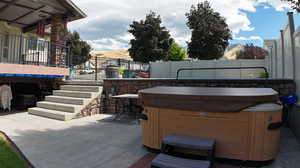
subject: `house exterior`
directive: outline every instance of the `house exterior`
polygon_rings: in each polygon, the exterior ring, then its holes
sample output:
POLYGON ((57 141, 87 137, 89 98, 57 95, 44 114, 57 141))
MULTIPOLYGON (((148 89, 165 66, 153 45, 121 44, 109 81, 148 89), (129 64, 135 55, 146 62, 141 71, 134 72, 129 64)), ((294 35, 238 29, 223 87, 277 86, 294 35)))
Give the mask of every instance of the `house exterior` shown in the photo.
POLYGON ((84 18, 86 15, 69 0, 54 0, 50 1, 42 0, 24 0, 20 1, 14 0, 9 1, 5 0, 1 0, 0 5, 0 75, 8 74, 8 76, 45 75, 59 76, 68 75, 67 61, 68 51, 65 45, 65 36, 67 29, 67 23, 79 19, 84 18), (46 31, 44 37, 40 37, 36 34, 39 23, 44 23, 46 31))
MULTIPOLYGON (((31 86, 41 88, 48 85, 53 85, 53 81, 70 74, 69 73, 68 63, 70 62, 70 52, 66 44, 67 23, 86 17, 86 16, 72 1, 68 0, 0 0, 0 84, 9 84, 16 89, 14 89, 14 94, 18 94, 16 90, 22 90, 22 86, 27 85, 27 88, 31 86)), ((30 89, 26 91, 30 95, 30 89)))

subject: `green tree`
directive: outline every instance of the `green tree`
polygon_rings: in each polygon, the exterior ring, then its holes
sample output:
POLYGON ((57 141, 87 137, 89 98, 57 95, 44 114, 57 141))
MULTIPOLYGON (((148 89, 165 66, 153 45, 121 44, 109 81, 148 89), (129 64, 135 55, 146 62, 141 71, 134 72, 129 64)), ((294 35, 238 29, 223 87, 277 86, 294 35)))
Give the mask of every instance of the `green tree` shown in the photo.
POLYGON ((186 57, 187 54, 185 50, 179 46, 176 42, 173 42, 170 49, 169 50, 168 54, 167 61, 183 61, 186 57))
POLYGON ((91 58, 90 51, 91 53, 91 46, 85 41, 81 40, 80 36, 78 32, 74 31, 73 33, 69 32, 68 31, 67 38, 67 46, 70 47, 70 65, 79 65, 86 62, 87 61, 91 58))
POLYGON ((300 0, 281 0, 287 2, 290 4, 291 4, 292 9, 296 10, 299 14, 300 12, 300 0))
POLYGON ((185 13, 188 20, 187 25, 191 30, 192 32, 191 42, 188 43, 188 53, 190 58, 198 59, 203 60, 207 60, 218 59, 222 57, 226 48, 229 44, 228 40, 232 39, 231 32, 226 22, 225 18, 220 15, 219 13, 214 11, 211 7, 208 1, 204 1, 203 3, 200 3, 196 6, 192 6, 189 13, 185 13))
POLYGON ((150 14, 146 15, 146 19, 139 22, 135 21, 130 25, 130 29, 128 31, 135 37, 130 42, 131 47, 129 49, 129 53, 135 62, 136 61, 145 63, 152 62, 159 60, 164 60, 167 58, 168 52, 171 46, 172 41, 173 41, 168 30, 164 27, 161 26, 162 21, 159 15, 157 16, 155 12, 150 12, 150 14))

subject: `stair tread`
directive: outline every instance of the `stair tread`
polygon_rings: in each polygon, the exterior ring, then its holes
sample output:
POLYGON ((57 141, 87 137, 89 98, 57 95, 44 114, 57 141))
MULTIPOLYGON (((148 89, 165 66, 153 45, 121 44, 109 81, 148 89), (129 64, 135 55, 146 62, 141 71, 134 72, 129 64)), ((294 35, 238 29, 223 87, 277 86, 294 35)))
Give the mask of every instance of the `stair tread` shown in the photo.
POLYGON ((82 107, 82 105, 77 105, 71 104, 61 103, 53 102, 45 101, 41 101, 37 103, 49 104, 61 106, 77 107, 82 107))
POLYGON ((42 117, 50 118, 52 119, 64 121, 71 120, 74 116, 74 114, 72 114, 68 113, 55 110, 52 110, 43 108, 35 107, 36 108, 32 108, 28 109, 28 114, 34 115, 42 117))
POLYGON ((62 92, 75 93, 86 93, 90 94, 94 92, 89 92, 83 91, 85 92, 81 91, 76 91, 62 90, 55 90, 52 92, 62 92))
POLYGON ((61 85, 61 87, 79 87, 92 88, 103 88, 100 86, 92 86, 78 85, 61 85))
POLYGON ((57 98, 66 99, 79 100, 87 100, 92 98, 84 98, 70 97, 61 96, 49 95, 51 96, 47 96, 45 97, 57 98))
POLYGON ((211 164, 211 162, 210 161, 202 160, 194 160, 182 158, 172 156, 164 154, 159 154, 151 163, 152 166, 154 166, 162 168, 200 168, 209 168, 211 164))
POLYGON ((172 134, 163 138, 162 143, 168 145, 185 148, 192 149, 209 150, 213 150, 214 147, 216 142, 214 139, 205 138, 188 136, 183 136, 172 134))
POLYGON ((70 116, 74 115, 74 114, 66 112, 54 110, 47 109, 43 108, 36 107, 32 108, 29 108, 28 111, 33 110, 45 112, 52 113, 54 114, 67 116, 70 115, 70 116))

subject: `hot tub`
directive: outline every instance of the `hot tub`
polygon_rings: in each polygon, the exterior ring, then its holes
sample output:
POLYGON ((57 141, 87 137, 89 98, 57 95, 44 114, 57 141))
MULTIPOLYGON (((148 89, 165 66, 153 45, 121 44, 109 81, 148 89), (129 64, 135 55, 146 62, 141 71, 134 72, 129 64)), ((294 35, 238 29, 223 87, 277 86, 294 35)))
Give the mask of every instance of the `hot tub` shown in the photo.
POLYGON ((160 150, 162 138, 167 135, 174 134, 216 139, 216 156, 222 158, 235 159, 247 161, 266 161, 273 160, 278 153, 280 134, 282 107, 277 104, 278 100, 278 93, 272 89, 268 88, 209 88, 187 87, 157 87, 146 89, 139 92, 144 109, 142 124, 142 134, 143 144, 147 147, 160 150))

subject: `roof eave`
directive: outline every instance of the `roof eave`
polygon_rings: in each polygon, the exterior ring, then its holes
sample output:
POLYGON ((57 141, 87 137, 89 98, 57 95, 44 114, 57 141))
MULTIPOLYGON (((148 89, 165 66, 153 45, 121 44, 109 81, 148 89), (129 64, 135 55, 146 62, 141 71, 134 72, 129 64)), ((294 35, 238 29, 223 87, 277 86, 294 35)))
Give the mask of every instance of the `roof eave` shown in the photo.
POLYGON ((72 20, 76 20, 86 18, 87 16, 83 11, 70 0, 61 0, 64 1, 68 6, 68 7, 72 9, 72 11, 76 13, 76 15, 74 19, 72 20))

